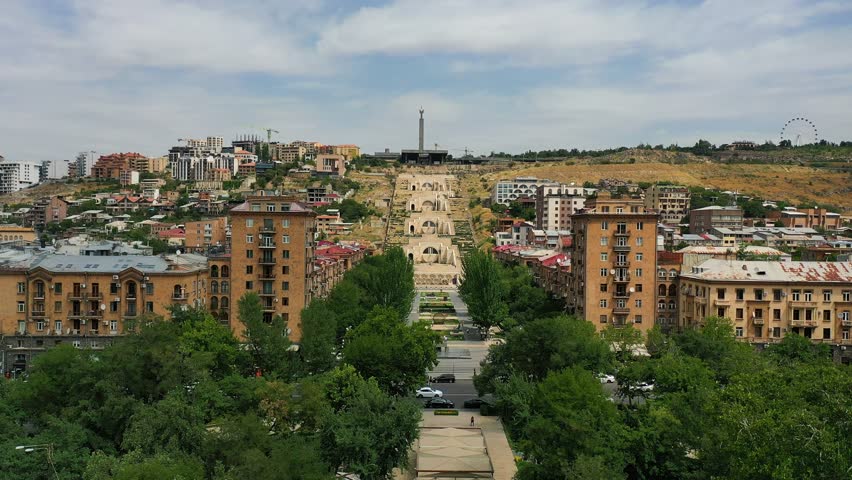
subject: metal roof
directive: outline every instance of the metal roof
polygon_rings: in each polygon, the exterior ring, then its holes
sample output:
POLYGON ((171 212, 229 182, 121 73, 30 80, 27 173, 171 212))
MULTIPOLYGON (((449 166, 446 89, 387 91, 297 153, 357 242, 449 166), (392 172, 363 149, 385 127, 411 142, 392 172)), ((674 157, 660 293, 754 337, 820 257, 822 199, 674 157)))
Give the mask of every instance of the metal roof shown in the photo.
POLYGON ((785 282, 798 283, 802 282, 821 283, 844 283, 852 287, 852 262, 805 262, 743 261, 711 259, 693 267, 692 272, 682 273, 681 277, 688 279, 726 281, 785 282))

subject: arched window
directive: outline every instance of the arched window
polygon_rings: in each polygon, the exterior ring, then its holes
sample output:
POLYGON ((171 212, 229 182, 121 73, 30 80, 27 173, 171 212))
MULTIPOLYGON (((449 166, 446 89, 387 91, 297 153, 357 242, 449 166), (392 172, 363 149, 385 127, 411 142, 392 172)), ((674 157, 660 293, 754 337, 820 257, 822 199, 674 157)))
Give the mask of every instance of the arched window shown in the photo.
POLYGON ((676 278, 678 274, 677 270, 673 269, 672 268, 669 272, 669 277, 672 278, 676 278))
POLYGON ((677 287, 673 284, 669 286, 668 293, 669 296, 673 297, 677 296, 677 287))
POLYGON ((224 311, 221 311, 219 316, 220 320, 221 323, 226 324, 229 322, 229 316, 228 312, 223 310, 224 311))
POLYGON ((212 294, 218 294, 219 286, 218 281, 214 280, 212 280, 210 285, 212 294))
POLYGON ((210 274, 211 278, 218 278, 219 276, 219 267, 216 265, 212 265, 214 266, 211 266, 210 274))
POLYGON ((660 284, 658 290, 658 295, 661 296, 666 296, 666 287, 664 284, 660 284))
POLYGON ((665 301, 662 301, 658 302, 658 310, 660 310, 661 311, 666 309, 666 305, 665 301))
MULTIPOLYGON (((221 284, 221 292, 222 294, 226 294, 229 293, 229 282, 227 281, 222 281, 221 284)), ((224 266, 223 269, 225 268, 224 266)))
POLYGON ((436 255, 439 253, 437 249, 433 247, 426 247, 428 248, 424 249, 423 254, 427 254, 436 255))
POLYGON ((224 310, 229 308, 229 298, 224 296, 222 296, 220 302, 221 308, 224 310))
POLYGON ((676 302, 672 301, 670 301, 669 304, 669 309, 671 310, 675 310, 676 308, 676 302))
POLYGON ((217 310, 219 306, 219 301, 217 297, 213 295, 210 300, 210 309, 213 310, 217 310))
POLYGON ((660 269, 659 271, 658 269, 658 277, 661 278, 666 278, 666 272, 664 269, 660 269))
POLYGON ((226 278, 230 277, 229 276, 229 266, 225 265, 221 266, 221 277, 226 278))

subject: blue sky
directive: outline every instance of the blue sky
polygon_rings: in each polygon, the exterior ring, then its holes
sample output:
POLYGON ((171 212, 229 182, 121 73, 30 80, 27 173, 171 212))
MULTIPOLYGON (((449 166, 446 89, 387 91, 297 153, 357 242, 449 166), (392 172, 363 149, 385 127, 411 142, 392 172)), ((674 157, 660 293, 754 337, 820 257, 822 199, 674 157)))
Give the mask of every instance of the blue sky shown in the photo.
POLYGON ((0 155, 17 160, 72 158, 77 151, 138 151, 147 155, 161 155, 180 138, 257 132, 252 126, 277 128, 279 141, 301 139, 332 143, 357 143, 367 151, 415 147, 418 106, 426 108, 427 142, 457 151, 467 147, 477 153, 566 147, 593 148, 639 144, 690 144, 703 137, 719 144, 737 139, 776 141, 786 119, 805 115, 829 140, 852 139, 852 3, 848 0, 718 0, 694 1, 556 0, 393 0, 385 1, 261 0, 3 0, 0 18, 0 155))

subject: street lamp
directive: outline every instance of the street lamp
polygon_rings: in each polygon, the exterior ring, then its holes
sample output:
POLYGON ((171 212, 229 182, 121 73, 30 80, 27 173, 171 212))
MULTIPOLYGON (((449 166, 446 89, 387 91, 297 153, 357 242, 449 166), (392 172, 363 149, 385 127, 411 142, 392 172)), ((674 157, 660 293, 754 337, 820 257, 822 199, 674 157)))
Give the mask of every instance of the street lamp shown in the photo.
POLYGON ((52 443, 47 444, 25 445, 16 446, 14 450, 21 450, 25 453, 30 453, 42 450, 46 452, 48 462, 53 472, 55 478, 58 480, 58 474, 55 467, 53 460, 53 453, 54 447, 52 443))

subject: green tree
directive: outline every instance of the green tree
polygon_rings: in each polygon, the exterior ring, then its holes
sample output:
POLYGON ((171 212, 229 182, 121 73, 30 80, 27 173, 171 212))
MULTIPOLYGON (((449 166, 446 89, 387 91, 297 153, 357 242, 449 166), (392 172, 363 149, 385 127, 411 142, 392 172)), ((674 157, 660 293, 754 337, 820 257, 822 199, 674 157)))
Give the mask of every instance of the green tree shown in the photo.
POLYGON ((779 343, 769 346, 766 351, 768 355, 780 364, 784 365, 796 362, 808 362, 831 361, 831 346, 824 344, 813 344, 809 338, 792 333, 788 333, 779 343))
POLYGON ((263 318, 262 306, 259 296, 254 292, 247 292, 238 300, 238 315, 240 320, 245 326, 244 334, 253 368, 259 368, 264 375, 269 375, 288 378, 294 372, 293 357, 290 351, 291 344, 285 323, 280 316, 275 316, 270 323, 265 322, 263 318))
MULTIPOLYGON (((200 445, 204 432, 203 412, 197 405, 193 405, 184 400, 180 393, 175 393, 156 403, 140 407, 132 417, 124 438, 122 446, 127 452, 137 450, 147 454, 178 452, 194 453, 200 445)), ((191 388, 190 384, 185 388, 191 388)))
POLYGON ((402 249, 398 247, 391 247, 382 255, 369 258, 358 268, 349 274, 364 293, 362 301, 368 311, 375 306, 395 308, 402 318, 407 317, 411 310, 415 293, 413 273, 413 264, 408 261, 402 249))
POLYGON ((505 295, 503 282, 501 281, 500 266, 489 254, 480 250, 472 250, 462 260, 462 271, 463 279, 459 287, 459 293, 468 308, 472 322, 480 328, 486 335, 492 326, 499 326, 505 319, 508 313, 508 308, 504 300, 505 295))
POLYGON ((394 467, 405 465, 408 459, 409 449, 416 438, 421 412, 419 407, 410 400, 391 397, 382 392, 375 380, 357 379, 352 387, 352 392, 340 406, 326 415, 320 435, 323 455, 335 471, 351 472, 366 480, 388 479, 394 467))
POLYGON ((436 346, 438 342, 438 336, 426 323, 419 322, 409 326, 404 324, 396 310, 389 308, 376 308, 369 316, 367 320, 353 330, 347 335, 343 352, 344 361, 353 366, 365 378, 374 378, 382 389, 393 395, 407 395, 426 380, 426 372, 437 364, 436 346))
POLYGON ((631 358, 636 348, 642 345, 642 333, 630 325, 619 327, 609 325, 602 330, 601 335, 604 341, 610 345, 611 350, 615 353, 617 360, 624 362, 631 358))
POLYGON ((304 372, 311 374, 317 374, 331 369, 336 362, 335 357, 337 349, 337 326, 334 315, 326 300, 315 299, 301 312, 301 319, 302 337, 300 347, 300 354, 302 359, 304 372))

